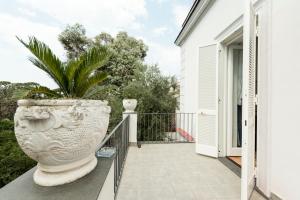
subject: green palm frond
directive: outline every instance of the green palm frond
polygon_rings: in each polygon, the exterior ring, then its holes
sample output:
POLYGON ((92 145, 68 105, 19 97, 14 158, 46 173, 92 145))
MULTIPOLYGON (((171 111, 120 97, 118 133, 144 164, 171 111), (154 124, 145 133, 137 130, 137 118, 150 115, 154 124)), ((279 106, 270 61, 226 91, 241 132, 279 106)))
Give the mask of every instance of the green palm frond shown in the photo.
POLYGON ((85 99, 89 99, 93 98, 97 96, 97 94, 102 93, 106 93, 110 90, 110 86, 97 86, 93 87, 86 91, 86 92, 83 97, 85 99))
POLYGON ((106 64, 109 58, 107 49, 103 47, 95 47, 93 48, 81 56, 80 59, 82 62, 79 67, 77 72, 74 77, 75 87, 82 84, 82 82, 85 82, 87 78, 88 79, 91 74, 95 72, 95 70, 99 69, 101 67, 106 64))
POLYGON ((14 90, 13 98, 15 99, 30 98, 37 97, 38 94, 38 97, 56 98, 60 98, 62 97, 62 93, 61 95, 60 90, 52 90, 46 87, 42 86, 36 86, 38 87, 30 88, 31 87, 19 89, 15 91, 14 90))
POLYGON ((107 73, 103 72, 99 73, 97 73, 93 75, 79 85, 76 89, 76 91, 75 91, 77 96, 83 97, 88 90, 93 87, 94 87, 105 80, 107 77, 107 73))
POLYGON ((35 37, 29 37, 29 41, 30 42, 26 43, 24 41, 17 37, 17 38, 25 47, 31 51, 31 53, 36 57, 34 58, 30 58, 30 60, 34 65, 43 70, 48 74, 50 75, 52 79, 56 82, 63 91, 65 93, 67 93, 67 78, 65 77, 64 68, 64 64, 59 59, 51 50, 47 45, 42 42, 38 41, 35 37))
POLYGON ((109 58, 109 53, 106 47, 95 47, 91 49, 78 58, 72 59, 65 63, 61 61, 56 57, 48 46, 42 42, 38 41, 35 37, 29 37, 29 42, 25 43, 24 41, 17 37, 18 40, 28 49, 29 49, 34 56, 29 59, 35 66, 39 68, 45 72, 59 85, 60 91, 55 91, 45 87, 41 87, 32 89, 28 95, 43 94, 51 98, 53 97, 58 98, 62 97, 73 98, 82 98, 91 88, 96 86, 100 83, 107 78, 107 74, 103 72, 96 72, 99 68, 106 64, 109 58))
POLYGON ((74 60, 70 60, 66 65, 66 69, 65 70, 66 76, 68 80, 68 91, 70 94, 74 93, 74 87, 75 83, 74 79, 75 75, 77 72, 80 65, 83 61, 82 59, 72 59, 74 60))
POLYGON ((43 86, 38 86, 40 87, 33 88, 28 94, 29 98, 30 97, 37 94, 45 95, 50 98, 61 98, 62 96, 59 92, 59 91, 52 90, 48 88, 43 86))

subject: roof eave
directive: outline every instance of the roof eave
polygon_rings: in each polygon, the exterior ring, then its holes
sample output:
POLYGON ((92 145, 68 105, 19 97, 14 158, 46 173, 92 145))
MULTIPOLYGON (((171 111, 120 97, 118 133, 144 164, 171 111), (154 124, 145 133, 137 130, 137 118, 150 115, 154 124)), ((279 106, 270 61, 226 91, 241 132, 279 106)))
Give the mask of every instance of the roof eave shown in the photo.
POLYGON ((178 46, 180 46, 185 38, 188 34, 195 24, 196 22, 203 13, 208 6, 213 0, 196 0, 193 5, 188 14, 182 26, 182 28, 177 37, 174 43, 178 46))

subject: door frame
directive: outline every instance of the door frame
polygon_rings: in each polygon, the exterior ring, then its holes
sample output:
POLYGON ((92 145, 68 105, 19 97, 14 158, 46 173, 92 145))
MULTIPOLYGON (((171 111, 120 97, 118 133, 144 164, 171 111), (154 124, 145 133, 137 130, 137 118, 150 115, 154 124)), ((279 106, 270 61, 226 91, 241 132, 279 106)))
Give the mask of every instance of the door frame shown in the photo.
MULTIPOLYGON (((271 55, 269 49, 272 49, 270 41, 271 35, 271 23, 272 19, 270 14, 272 9, 271 2, 264 0, 257 0, 254 4, 255 10, 260 19, 259 20, 258 32, 259 36, 258 53, 258 89, 257 134, 257 165, 256 184, 259 190, 269 198, 271 193, 270 187, 271 189, 271 152, 270 148, 271 134, 271 120, 272 116, 270 107, 272 99, 270 97, 272 78, 271 55), (260 120, 264 118, 264 121, 260 120)), ((219 127, 218 132, 219 136, 219 157, 226 157, 227 152, 226 141, 227 137, 226 133, 227 127, 226 119, 227 111, 227 99, 223 89, 227 87, 227 81, 222 76, 227 76, 227 50, 226 45, 238 34, 242 32, 243 26, 243 15, 241 15, 217 35, 214 37, 219 47, 219 72, 223 75, 219 77, 219 115, 219 127)))
POLYGON ((218 35, 219 56, 218 65, 219 77, 218 82, 219 80, 218 87, 219 85, 218 91, 218 95, 219 101, 218 106, 219 118, 218 116, 219 125, 218 131, 219 143, 219 157, 226 157, 228 154, 228 111, 229 113, 228 104, 228 65, 229 59, 228 61, 229 45, 234 41, 241 37, 242 37, 243 31, 242 23, 243 21, 241 16, 231 25, 235 27, 228 27, 228 32, 223 31, 222 37, 218 35))

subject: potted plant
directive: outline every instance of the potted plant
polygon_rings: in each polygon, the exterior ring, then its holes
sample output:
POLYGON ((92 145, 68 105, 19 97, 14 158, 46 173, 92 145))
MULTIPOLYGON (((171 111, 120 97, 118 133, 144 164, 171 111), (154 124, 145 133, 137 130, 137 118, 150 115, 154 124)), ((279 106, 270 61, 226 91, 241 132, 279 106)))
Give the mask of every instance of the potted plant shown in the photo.
POLYGON ((15 132, 18 143, 24 152, 30 157, 38 162, 36 171, 33 176, 35 183, 44 186, 51 186, 64 184, 75 180, 87 174, 94 169, 97 164, 97 160, 95 156, 96 147, 102 140, 105 136, 108 127, 110 110, 111 110, 106 101, 94 100, 84 100, 97 91, 97 85, 107 78, 107 74, 103 72, 99 72, 99 68, 105 64, 109 56, 108 51, 103 47, 96 47, 89 50, 78 58, 65 62, 60 61, 52 52, 50 48, 45 44, 39 41, 34 37, 30 37, 28 43, 18 38, 18 39, 35 57, 28 58, 34 65, 48 74, 58 85, 60 89, 52 90, 45 87, 39 86, 25 92, 27 97, 46 97, 50 99, 24 99, 18 101, 18 107, 15 114, 15 132))

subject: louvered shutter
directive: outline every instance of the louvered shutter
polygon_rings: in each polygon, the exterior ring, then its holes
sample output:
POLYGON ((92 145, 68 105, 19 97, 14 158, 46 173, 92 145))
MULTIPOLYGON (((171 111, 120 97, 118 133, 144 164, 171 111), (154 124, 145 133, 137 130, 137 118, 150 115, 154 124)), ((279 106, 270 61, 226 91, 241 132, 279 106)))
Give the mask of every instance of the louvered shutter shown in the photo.
POLYGON ((217 112, 217 61, 217 54, 216 45, 209 45, 211 46, 200 47, 199 50, 199 87, 198 105, 197 120, 196 150, 196 152, 205 155, 214 157, 218 157, 218 143, 217 112))
POLYGON ((243 132, 242 161, 242 181, 241 192, 242 200, 246 200, 250 198, 255 185, 255 119, 255 99, 256 91, 255 93, 256 71, 256 20, 255 13, 252 2, 249 0, 247 0, 246 10, 244 16, 244 28, 243 37, 244 41, 243 46, 243 87, 243 132))

